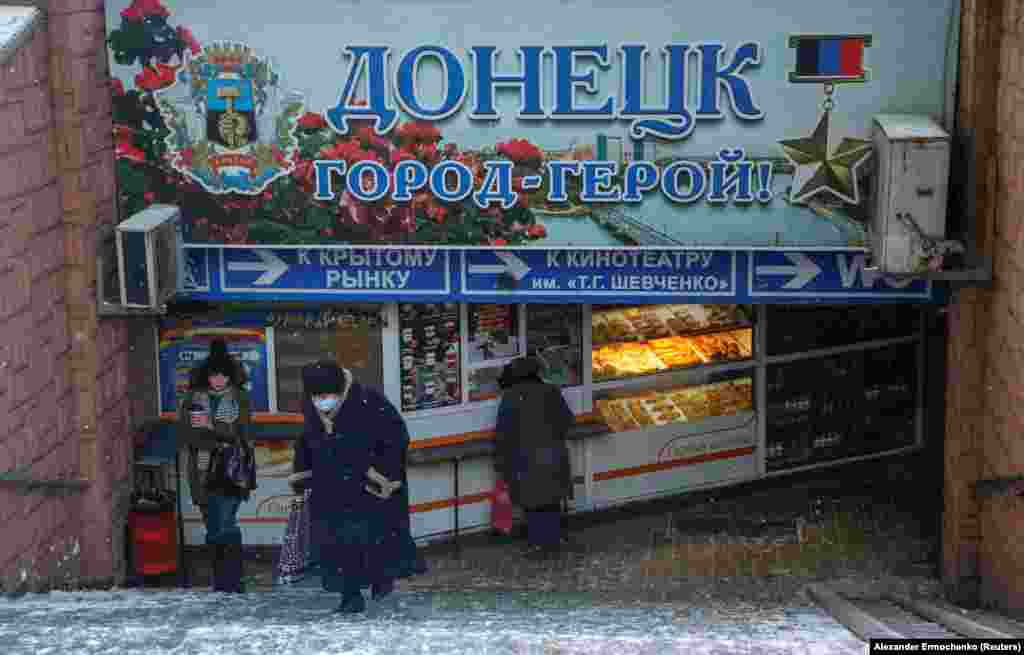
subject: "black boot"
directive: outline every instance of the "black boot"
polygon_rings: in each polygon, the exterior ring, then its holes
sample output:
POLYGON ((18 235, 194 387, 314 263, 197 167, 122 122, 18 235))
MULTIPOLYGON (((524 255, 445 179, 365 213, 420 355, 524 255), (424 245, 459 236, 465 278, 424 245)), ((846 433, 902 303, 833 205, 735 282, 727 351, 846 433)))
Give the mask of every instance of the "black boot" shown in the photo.
POLYGON ((225 546, 221 544, 213 544, 212 579, 212 591, 219 592, 225 591, 224 586, 225 575, 224 574, 225 546))
POLYGON ((379 582, 374 584, 371 591, 373 600, 380 600, 392 594, 394 590, 394 582, 390 580, 379 582))
POLYGON ((336 611, 343 614, 358 614, 364 612, 366 609, 365 599, 360 591, 347 591, 343 593, 341 603, 336 611))
POLYGON ((222 591, 229 593, 243 593, 244 591, 242 584, 243 568, 243 563, 242 548, 240 544, 231 544, 224 547, 225 549, 222 565, 223 576, 222 581, 222 591))

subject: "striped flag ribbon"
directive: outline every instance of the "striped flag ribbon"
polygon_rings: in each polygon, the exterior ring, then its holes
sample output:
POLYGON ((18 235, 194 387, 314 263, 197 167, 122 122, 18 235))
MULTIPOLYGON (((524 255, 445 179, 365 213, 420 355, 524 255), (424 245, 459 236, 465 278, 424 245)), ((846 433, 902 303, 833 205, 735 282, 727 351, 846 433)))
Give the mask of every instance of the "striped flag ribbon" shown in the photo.
POLYGON ((796 49, 796 70, 789 73, 789 82, 794 83, 842 83, 865 82, 869 79, 868 71, 864 66, 864 49, 871 46, 872 40, 871 35, 798 35, 789 37, 789 47, 796 49))

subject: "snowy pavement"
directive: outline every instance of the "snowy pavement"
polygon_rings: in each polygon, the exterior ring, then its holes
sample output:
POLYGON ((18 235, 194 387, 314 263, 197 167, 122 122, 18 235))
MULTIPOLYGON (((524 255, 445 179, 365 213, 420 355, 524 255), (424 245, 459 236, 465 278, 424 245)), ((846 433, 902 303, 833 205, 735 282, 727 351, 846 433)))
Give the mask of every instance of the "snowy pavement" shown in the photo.
POLYGON ((243 596, 177 591, 60 592, 0 601, 0 650, 7 655, 91 655, 100 653, 198 655, 258 654, 263 655, 407 654, 537 655, 618 655, 684 653, 696 655, 865 653, 865 646, 823 612, 812 606, 791 606, 749 614, 743 607, 721 608, 712 617, 699 609, 680 609, 680 605, 608 600, 582 593, 435 591, 398 591, 386 602, 369 604, 368 613, 358 618, 332 614, 338 597, 310 588, 251 593, 243 596))

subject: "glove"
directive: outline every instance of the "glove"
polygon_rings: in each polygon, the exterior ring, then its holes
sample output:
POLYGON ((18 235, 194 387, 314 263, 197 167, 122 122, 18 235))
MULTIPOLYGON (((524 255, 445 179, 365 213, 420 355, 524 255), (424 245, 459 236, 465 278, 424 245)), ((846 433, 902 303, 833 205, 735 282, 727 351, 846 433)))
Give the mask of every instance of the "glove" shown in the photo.
POLYGON ((367 477, 371 482, 363 487, 370 494, 382 499, 387 499, 403 484, 399 481, 391 481, 372 466, 367 471, 367 477))

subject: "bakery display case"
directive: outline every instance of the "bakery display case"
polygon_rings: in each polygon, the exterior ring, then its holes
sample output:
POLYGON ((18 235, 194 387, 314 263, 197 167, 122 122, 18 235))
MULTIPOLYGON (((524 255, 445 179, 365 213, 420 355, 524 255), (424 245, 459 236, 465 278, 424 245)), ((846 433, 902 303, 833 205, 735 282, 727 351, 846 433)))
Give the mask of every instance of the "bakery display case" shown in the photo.
POLYGON ((594 383, 648 375, 718 363, 748 360, 753 357, 753 328, 750 309, 739 305, 659 305, 626 307, 595 305, 592 310, 591 326, 592 370, 594 383))
POLYGON ((754 410, 753 378, 746 376, 705 384, 678 386, 665 389, 639 391, 623 389, 603 392, 601 398, 595 399, 595 407, 610 431, 616 433, 680 423, 693 423, 715 417, 733 416, 754 410))

